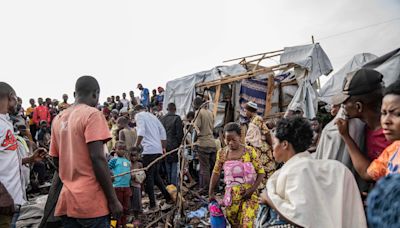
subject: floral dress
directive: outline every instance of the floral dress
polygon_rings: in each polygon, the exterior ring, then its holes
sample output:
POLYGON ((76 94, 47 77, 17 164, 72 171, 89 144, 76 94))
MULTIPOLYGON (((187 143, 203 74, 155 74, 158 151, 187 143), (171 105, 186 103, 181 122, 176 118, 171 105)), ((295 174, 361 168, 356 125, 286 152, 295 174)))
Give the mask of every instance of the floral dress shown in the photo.
POLYGON ((229 222, 233 225, 240 225, 240 227, 253 227, 259 205, 257 191, 253 193, 250 199, 245 200, 241 198, 245 192, 252 187, 258 174, 265 174, 264 170, 261 165, 256 151, 251 146, 246 146, 245 151, 240 160, 226 160, 229 151, 228 146, 218 151, 216 161, 213 172, 217 174, 221 173, 222 169, 224 169, 224 181, 227 186, 225 189, 224 203, 226 207, 226 216, 229 222), (237 170, 239 167, 240 172, 232 172, 237 170), (231 183, 235 182, 235 184, 231 183))
POLYGON ((261 116, 255 115, 250 121, 246 135, 245 140, 246 144, 252 146, 256 151, 260 158, 262 167, 263 167, 266 173, 265 177, 260 186, 261 190, 264 188, 268 178, 275 172, 276 168, 276 164, 273 155, 272 149, 270 145, 266 141, 266 137, 270 132, 265 122, 261 116))

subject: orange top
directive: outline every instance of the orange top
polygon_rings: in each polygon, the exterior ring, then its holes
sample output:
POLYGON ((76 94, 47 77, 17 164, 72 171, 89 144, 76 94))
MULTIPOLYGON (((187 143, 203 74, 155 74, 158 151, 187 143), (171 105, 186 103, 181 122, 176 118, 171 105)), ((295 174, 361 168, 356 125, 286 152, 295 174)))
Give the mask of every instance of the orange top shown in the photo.
POLYGON ((367 172, 369 176, 371 176, 372 179, 376 181, 380 178, 385 176, 386 175, 397 173, 400 173, 400 140, 394 142, 384 150, 380 156, 376 159, 372 161, 372 162, 368 168, 367 172))
POLYGON ((56 216, 66 215, 75 218, 92 218, 104 216, 109 214, 108 203, 104 193, 94 174, 92 163, 89 154, 87 143, 97 141, 108 141, 111 137, 105 118, 101 112, 94 108, 86 105, 81 104, 70 107, 59 114, 54 120, 52 128, 52 133, 50 155, 55 157, 59 157, 59 175, 63 185, 55 211, 56 216))

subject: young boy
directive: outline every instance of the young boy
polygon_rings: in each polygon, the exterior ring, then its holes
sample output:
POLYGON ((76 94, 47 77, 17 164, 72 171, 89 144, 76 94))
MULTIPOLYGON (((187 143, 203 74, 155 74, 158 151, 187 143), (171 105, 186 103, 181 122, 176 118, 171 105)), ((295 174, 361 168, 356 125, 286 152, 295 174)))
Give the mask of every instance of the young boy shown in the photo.
MULTIPOLYGON (((140 224, 139 215, 142 211, 142 205, 141 198, 142 200, 141 191, 141 186, 144 181, 146 177, 145 172, 143 171, 137 171, 139 172, 135 172, 131 173, 131 188, 132 192, 131 203, 131 209, 134 214, 135 219, 134 224, 134 225, 138 225, 140 224)), ((131 169, 138 169, 143 168, 143 164, 140 161, 140 152, 139 148, 135 147, 134 147, 130 149, 131 161, 131 169)))
POLYGON ((117 123, 119 131, 119 140, 124 142, 128 151, 129 151, 135 146, 137 138, 137 133, 135 128, 130 128, 129 125, 129 119, 125 117, 122 116, 117 119, 117 123))
MULTIPOLYGON (((122 216, 117 220, 118 227, 125 227, 127 220, 129 202, 131 195, 130 183, 131 181, 131 176, 128 172, 128 174, 121 176, 115 177, 113 182, 113 186, 117 195, 118 200, 119 200, 123 207, 124 212, 122 216)), ((114 176, 117 175, 131 171, 131 162, 123 156, 126 152, 126 145, 122 142, 118 141, 116 144, 116 149, 117 157, 109 161, 109 167, 114 176)))
POLYGON ((51 136, 50 135, 50 129, 48 126, 48 125, 47 121, 43 120, 41 121, 40 122, 40 128, 37 132, 36 139, 39 147, 45 148, 48 150, 49 148, 51 136))

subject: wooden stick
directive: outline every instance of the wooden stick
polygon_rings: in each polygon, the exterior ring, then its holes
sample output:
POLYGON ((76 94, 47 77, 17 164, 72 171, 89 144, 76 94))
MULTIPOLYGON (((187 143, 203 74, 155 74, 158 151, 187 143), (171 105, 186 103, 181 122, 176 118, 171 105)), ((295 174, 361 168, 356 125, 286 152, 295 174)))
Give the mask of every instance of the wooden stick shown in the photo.
MULTIPOLYGON (((146 171, 153 165, 167 156, 171 154, 176 152, 184 146, 180 146, 181 147, 179 147, 164 154, 160 157, 159 157, 153 161, 147 166, 143 168, 138 169, 134 169, 128 172, 126 172, 116 175, 112 176, 112 178, 123 176, 132 173, 142 171, 146 171)), ((190 147, 198 144, 190 144, 183 147, 190 147)))
POLYGON ((265 68, 253 71, 246 72, 235 76, 226 77, 224 78, 211 81, 202 83, 199 83, 195 86, 198 88, 205 87, 209 88, 214 86, 226 84, 233 82, 238 81, 256 76, 265 73, 272 72, 274 71, 288 68, 288 67, 292 65, 286 64, 281 64, 266 68, 265 68))
POLYGON ((213 114, 215 118, 216 118, 218 110, 219 102, 219 100, 221 92, 221 85, 218 85, 216 88, 216 92, 214 100, 213 114))
POLYGON ((282 55, 280 54, 274 54, 276 55, 267 56, 263 56, 260 58, 244 62, 246 63, 244 64, 255 62, 259 61, 258 62, 257 66, 262 60, 278 56, 282 55))
POLYGON ((163 215, 162 215, 146 226, 146 228, 150 228, 151 227, 157 223, 162 219, 171 214, 175 211, 176 207, 173 208, 173 209, 163 215))
POLYGON ((274 77, 273 75, 269 75, 268 82, 268 87, 266 95, 266 105, 264 114, 264 118, 268 116, 270 114, 272 107, 272 98, 274 91, 275 86, 274 85, 274 77))
POLYGON ((257 56, 266 54, 270 54, 285 51, 282 49, 280 50, 268 52, 257 54, 246 56, 233 59, 223 61, 223 63, 234 61, 243 59, 257 56))

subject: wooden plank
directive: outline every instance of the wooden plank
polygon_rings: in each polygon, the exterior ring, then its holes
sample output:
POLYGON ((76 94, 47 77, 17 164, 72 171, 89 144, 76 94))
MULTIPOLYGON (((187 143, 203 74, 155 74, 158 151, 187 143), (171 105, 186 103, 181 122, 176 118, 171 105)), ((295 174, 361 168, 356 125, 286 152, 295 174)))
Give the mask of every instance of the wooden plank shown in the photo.
POLYGON ((266 105, 264 114, 264 118, 265 118, 270 114, 272 107, 272 98, 275 86, 274 85, 274 76, 272 75, 271 74, 268 78, 268 83, 266 97, 266 105))
POLYGON ((207 82, 201 83, 196 84, 196 88, 203 87, 209 88, 215 86, 226 84, 233 82, 238 81, 256 76, 265 73, 272 72, 278 70, 286 69, 290 66, 292 65, 288 64, 280 64, 267 68, 265 68, 253 71, 246 72, 238 75, 226 77, 224 78, 211 81, 207 82))
POLYGON ((259 62, 263 61, 262 60, 278 56, 282 55, 280 54, 274 54, 276 55, 267 56, 263 56, 257 59, 252 60, 248 61, 245 62, 245 64, 249 63, 256 62, 258 61, 258 65, 257 63, 258 66, 259 62))
POLYGON ((213 114, 215 118, 216 117, 218 110, 219 100, 221 92, 221 85, 218 85, 216 88, 216 92, 214 100, 213 114))
POLYGON ((241 57, 228 60, 223 61, 225 64, 225 62, 229 62, 243 59, 248 58, 254 57, 267 54, 271 54, 279 52, 283 52, 283 49, 275 51, 273 51, 262 53, 252 55, 241 57))

